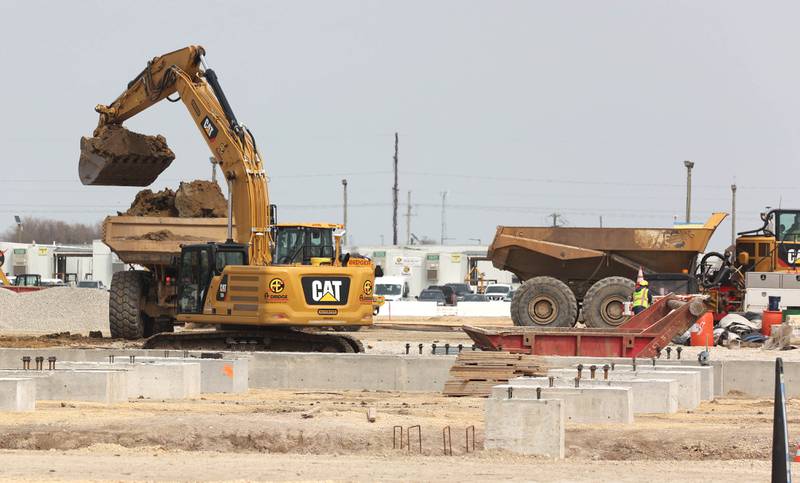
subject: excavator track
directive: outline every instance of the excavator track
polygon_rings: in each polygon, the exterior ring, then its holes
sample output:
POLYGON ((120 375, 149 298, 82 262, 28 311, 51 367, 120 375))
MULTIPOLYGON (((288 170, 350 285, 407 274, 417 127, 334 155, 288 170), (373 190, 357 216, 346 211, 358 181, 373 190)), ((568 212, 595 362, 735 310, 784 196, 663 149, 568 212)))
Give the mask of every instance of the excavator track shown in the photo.
POLYGON ((308 332, 284 328, 272 328, 270 329, 218 330, 196 330, 174 333, 159 333, 148 338, 143 345, 143 349, 202 350, 262 351, 279 352, 312 352, 357 353, 364 352, 363 344, 357 339, 348 335, 308 332))

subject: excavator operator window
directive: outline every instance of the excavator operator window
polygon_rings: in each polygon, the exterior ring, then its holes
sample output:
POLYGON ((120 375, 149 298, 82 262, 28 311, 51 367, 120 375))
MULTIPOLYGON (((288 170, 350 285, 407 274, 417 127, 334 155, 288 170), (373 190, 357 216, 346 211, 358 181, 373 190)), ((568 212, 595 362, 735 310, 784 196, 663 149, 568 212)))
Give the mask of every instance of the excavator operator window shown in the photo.
POLYGON ((295 226, 297 227, 279 227, 276 239, 276 252, 274 257, 278 264, 298 264, 309 265, 312 257, 322 257, 331 258, 335 257, 335 247, 333 241, 332 229, 311 227, 295 226))
POLYGON ((178 308, 180 313, 202 313, 206 294, 211 278, 209 250, 207 246, 184 247, 179 267, 178 308))
POLYGON ((215 269, 217 274, 221 274, 224 268, 229 265, 234 265, 239 266, 246 265, 245 251, 230 251, 226 250, 224 251, 217 251, 216 256, 215 269))

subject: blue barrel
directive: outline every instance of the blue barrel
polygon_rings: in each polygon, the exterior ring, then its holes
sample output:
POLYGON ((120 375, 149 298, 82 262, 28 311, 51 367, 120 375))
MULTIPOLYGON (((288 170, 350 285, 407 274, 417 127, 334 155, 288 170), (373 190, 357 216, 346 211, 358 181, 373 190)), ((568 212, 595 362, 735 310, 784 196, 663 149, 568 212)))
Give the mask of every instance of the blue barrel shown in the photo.
POLYGON ((769 296, 768 299, 768 310, 771 311, 779 311, 780 309, 780 303, 781 297, 779 296, 769 296))

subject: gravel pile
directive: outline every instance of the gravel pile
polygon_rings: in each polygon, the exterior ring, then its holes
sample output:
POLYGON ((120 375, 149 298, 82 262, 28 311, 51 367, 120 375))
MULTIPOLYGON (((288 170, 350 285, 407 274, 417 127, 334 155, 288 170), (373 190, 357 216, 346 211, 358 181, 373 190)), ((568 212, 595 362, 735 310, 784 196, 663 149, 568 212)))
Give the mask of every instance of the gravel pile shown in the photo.
POLYGON ((86 334, 90 331, 100 330, 104 336, 109 336, 108 308, 109 296, 108 292, 103 290, 65 287, 55 287, 36 291, 19 293, 0 288, 0 330, 15 333, 51 333, 68 331, 72 333, 86 334))

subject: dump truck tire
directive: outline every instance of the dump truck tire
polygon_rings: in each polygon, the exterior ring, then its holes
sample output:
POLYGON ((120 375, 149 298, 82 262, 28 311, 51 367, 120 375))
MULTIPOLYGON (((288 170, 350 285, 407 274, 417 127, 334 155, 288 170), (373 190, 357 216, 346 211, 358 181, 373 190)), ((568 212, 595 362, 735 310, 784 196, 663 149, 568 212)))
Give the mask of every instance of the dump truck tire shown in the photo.
POLYGON ((627 321, 631 317, 623 315, 624 309, 624 303, 630 299, 635 287, 635 282, 625 277, 614 276, 601 279, 592 285, 584 296, 582 307, 584 324, 591 328, 611 328, 616 327, 627 321))
POLYGON ((552 277, 543 276, 530 279, 524 282, 519 289, 515 291, 511 304, 511 316, 515 326, 523 326, 572 327, 575 323, 577 316, 577 304, 575 296, 571 289, 564 283, 552 277))
POLYGON ((146 319, 141 310, 142 300, 146 286, 145 282, 146 272, 140 271, 122 271, 113 274, 110 291, 109 306, 109 314, 110 332, 112 338, 121 338, 130 340, 143 338, 145 334, 146 319))

